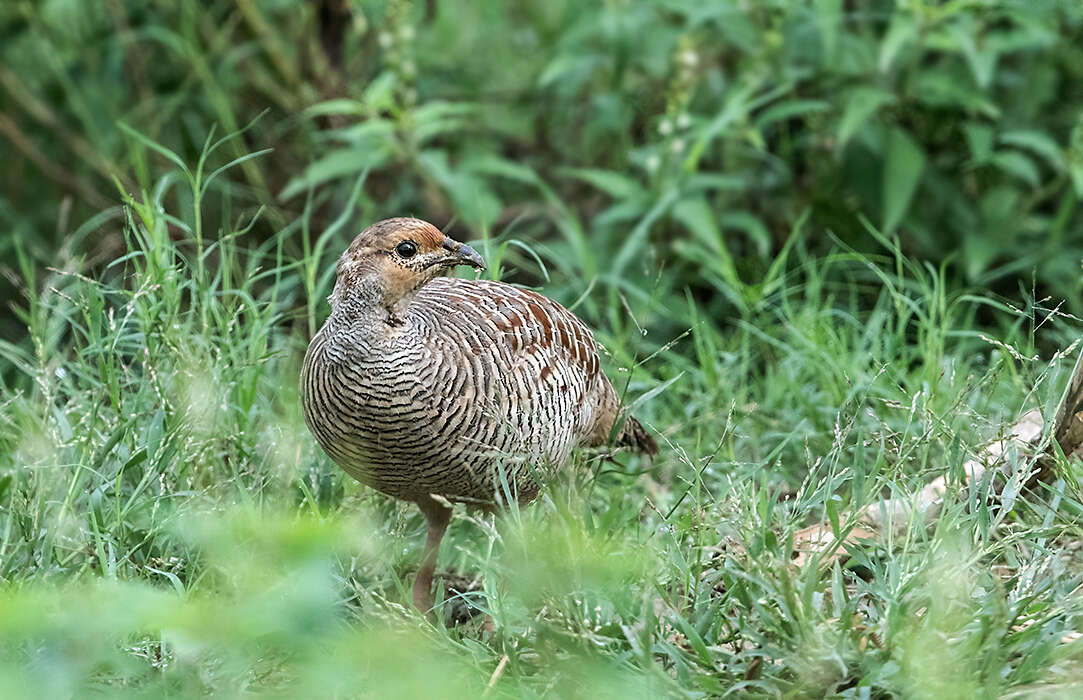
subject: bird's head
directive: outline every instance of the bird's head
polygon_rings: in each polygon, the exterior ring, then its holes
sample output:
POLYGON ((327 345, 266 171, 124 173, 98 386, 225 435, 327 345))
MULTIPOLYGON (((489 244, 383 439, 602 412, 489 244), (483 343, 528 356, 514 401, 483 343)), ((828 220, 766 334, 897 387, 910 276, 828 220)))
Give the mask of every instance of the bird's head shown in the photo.
POLYGON ((336 286, 330 298, 333 311, 361 311, 366 309, 386 312, 386 321, 394 326, 400 322, 401 316, 418 290, 434 278, 459 265, 467 265, 480 269, 486 268, 482 258, 473 248, 451 239, 430 223, 415 218, 392 218, 372 224, 356 237, 338 261, 336 286))

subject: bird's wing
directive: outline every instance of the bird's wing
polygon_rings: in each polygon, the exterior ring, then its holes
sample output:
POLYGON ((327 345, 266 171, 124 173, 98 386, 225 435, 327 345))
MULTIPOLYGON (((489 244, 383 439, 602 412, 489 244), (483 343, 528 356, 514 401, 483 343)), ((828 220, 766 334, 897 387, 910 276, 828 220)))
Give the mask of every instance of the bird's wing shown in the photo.
POLYGON ((549 381, 558 390, 570 392, 572 403, 579 411, 580 432, 593 444, 604 442, 619 410, 616 394, 601 368, 597 343, 590 329, 577 317, 558 303, 535 292, 498 282, 457 280, 440 278, 427 285, 440 295, 451 313, 459 314, 496 345, 496 351, 506 359, 505 372, 531 372, 530 380, 540 387, 549 381))

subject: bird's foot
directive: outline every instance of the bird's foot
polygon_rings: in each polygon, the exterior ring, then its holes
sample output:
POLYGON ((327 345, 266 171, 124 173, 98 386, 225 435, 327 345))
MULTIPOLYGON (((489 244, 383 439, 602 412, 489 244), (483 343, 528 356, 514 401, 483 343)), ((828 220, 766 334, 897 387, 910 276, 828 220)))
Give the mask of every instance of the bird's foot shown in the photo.
POLYGON ((439 578, 444 582, 445 598, 442 606, 444 618, 449 626, 455 626, 460 625, 485 612, 479 605, 483 581, 479 574, 461 573, 453 570, 442 573, 439 578))

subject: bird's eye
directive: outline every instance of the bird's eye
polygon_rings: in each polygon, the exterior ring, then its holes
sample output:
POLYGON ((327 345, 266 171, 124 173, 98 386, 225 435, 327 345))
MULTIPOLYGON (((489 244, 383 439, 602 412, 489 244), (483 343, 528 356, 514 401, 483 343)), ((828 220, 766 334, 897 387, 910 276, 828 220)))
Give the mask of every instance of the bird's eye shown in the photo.
POLYGON ((413 241, 405 240, 398 244, 395 249, 399 256, 405 259, 413 257, 417 252, 417 246, 413 241))

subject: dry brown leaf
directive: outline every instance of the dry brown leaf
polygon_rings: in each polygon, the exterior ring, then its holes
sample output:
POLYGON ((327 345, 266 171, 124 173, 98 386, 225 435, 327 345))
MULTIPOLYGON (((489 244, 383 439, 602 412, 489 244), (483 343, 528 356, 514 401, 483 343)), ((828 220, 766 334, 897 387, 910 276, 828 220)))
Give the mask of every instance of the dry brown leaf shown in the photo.
POLYGON ((837 560, 842 563, 849 559, 850 555, 846 549, 847 545, 856 544, 858 540, 875 538, 875 533, 870 530, 856 526, 850 529, 841 542, 836 547, 836 537, 830 525, 824 524, 816 524, 800 530, 794 533, 794 549, 795 555, 791 563, 798 568, 802 567, 817 555, 834 548, 829 554, 820 558, 821 564, 830 564, 837 560))
MULTIPOLYGON (((854 527, 845 537, 843 542, 820 561, 830 564, 833 560, 845 561, 849 556, 844 546, 860 539, 874 539, 877 531, 890 529, 897 534, 902 533, 912 522, 915 514, 919 514, 926 526, 939 517, 943 504, 943 496, 949 486, 945 475, 933 480, 910 498, 887 498, 857 513, 863 527, 854 527)), ((1025 413, 1013 426, 1009 434, 988 444, 978 459, 965 462, 963 467, 967 481, 980 481, 991 468, 1005 477, 1012 478, 1010 455, 1014 452, 1024 453, 1037 447, 1041 442, 1044 424, 1040 411, 1032 410, 1025 413)), ((835 546, 835 536, 829 524, 813 524, 794 534, 794 566, 802 567, 814 556, 835 546)), ((1030 474, 1013 476, 1025 481, 1030 474)), ((1083 392, 1083 383, 1076 387, 1083 392)), ((1077 364, 1077 375, 1083 376, 1079 369, 1077 364)))
MULTIPOLYGON (((852 527, 841 543, 837 543, 833 530, 825 523, 813 524, 794 533, 794 557, 791 565, 802 567, 816 556, 831 551, 819 559, 821 563, 843 562, 850 557, 845 547, 862 539, 875 539, 877 532, 888 528, 899 534, 910 526, 916 513, 920 515, 924 524, 928 525, 939 516, 943 506, 943 497, 948 487, 946 475, 933 480, 910 498, 888 498, 861 510, 857 515, 864 527, 852 527)), ((1040 410, 1034 409, 1023 414, 1008 434, 988 444, 976 459, 966 461, 963 466, 966 482, 979 481, 991 470, 998 472, 1001 485, 1006 481, 1015 481, 1021 486, 1038 473, 1031 459, 1027 473, 1014 472, 1011 457, 1015 454, 1038 456, 1034 453, 1043 440, 1044 423, 1040 410)), ((1066 454, 1083 457, 1083 353, 1080 354, 1059 406, 1053 428, 1053 436, 1066 454)))
MULTIPOLYGON (((861 522, 875 528, 890 528, 896 533, 902 533, 912 521, 914 514, 920 514, 927 525, 939 517, 943 504, 943 496, 947 489, 947 478, 942 476, 933 480, 909 499, 890 498, 865 508, 860 514, 861 522)), ((1021 452, 1034 448, 1040 443, 1043 432, 1043 421, 1040 411, 1035 409, 1025 413, 1014 425, 1008 435, 987 445, 978 459, 965 462, 963 468, 967 481, 980 481, 989 469, 994 469, 1006 477, 1011 476, 1011 463, 1008 457, 1013 450, 1021 452)))

